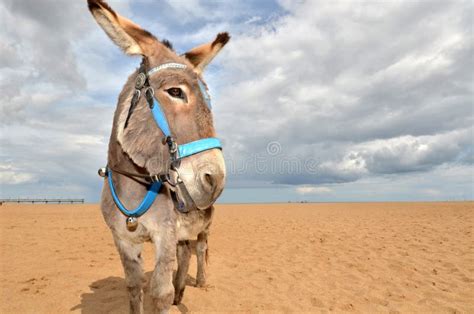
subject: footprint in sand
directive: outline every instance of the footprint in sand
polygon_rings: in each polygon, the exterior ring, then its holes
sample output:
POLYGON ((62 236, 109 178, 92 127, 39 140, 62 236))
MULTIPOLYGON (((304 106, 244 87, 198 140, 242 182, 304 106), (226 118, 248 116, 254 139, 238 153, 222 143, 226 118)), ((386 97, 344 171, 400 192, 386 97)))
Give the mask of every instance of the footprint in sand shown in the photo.
POLYGON ((27 285, 24 287, 20 290, 20 292, 25 293, 31 292, 35 294, 41 293, 44 294, 44 293, 40 292, 49 285, 48 284, 49 279, 44 276, 38 279, 36 278, 32 278, 20 283, 27 285))
POLYGON ((324 307, 324 303, 319 299, 315 297, 311 298, 311 303, 313 307, 324 307))

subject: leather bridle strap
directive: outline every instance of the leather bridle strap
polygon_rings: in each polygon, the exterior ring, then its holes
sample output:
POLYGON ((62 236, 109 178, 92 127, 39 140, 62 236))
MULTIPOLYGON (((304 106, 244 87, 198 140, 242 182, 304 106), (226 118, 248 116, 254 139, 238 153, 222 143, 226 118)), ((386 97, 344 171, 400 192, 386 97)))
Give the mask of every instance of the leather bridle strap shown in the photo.
POLYGON ((163 182, 165 179, 166 174, 151 175, 133 172, 125 171, 109 165, 107 167, 107 171, 112 171, 117 173, 128 177, 133 179, 139 183, 143 184, 144 185, 148 185, 154 182, 159 181, 163 182), (136 180, 138 179, 145 179, 143 180, 136 180))

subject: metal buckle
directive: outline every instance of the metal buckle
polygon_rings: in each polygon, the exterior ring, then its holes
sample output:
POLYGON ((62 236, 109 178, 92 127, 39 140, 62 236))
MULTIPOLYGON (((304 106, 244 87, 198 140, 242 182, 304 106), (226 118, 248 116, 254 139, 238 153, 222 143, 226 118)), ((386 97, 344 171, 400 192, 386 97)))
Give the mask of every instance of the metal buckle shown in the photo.
POLYGON ((149 177, 150 181, 154 183, 158 182, 162 182, 163 183, 168 181, 169 175, 165 173, 159 173, 161 174, 150 175, 149 177))
POLYGON ((151 175, 150 178, 150 180, 154 183, 162 181, 160 180, 160 176, 158 175, 151 175))
POLYGON ((177 169, 171 167, 167 175, 167 182, 170 186, 174 188, 179 184, 183 182, 180 177, 180 175, 177 169))
POLYGON ((150 86, 146 88, 145 91, 145 95, 150 98, 153 98, 154 96, 154 89, 150 86), (148 95, 149 91, 152 94, 148 95))
POLYGON ((167 137, 163 138, 163 144, 167 144, 169 148, 169 150, 171 154, 175 154, 178 150, 178 146, 176 142, 172 136, 165 136, 167 137))
POLYGON ((131 100, 135 102, 138 101, 139 98, 140 100, 141 92, 139 89, 135 89, 133 97, 133 100, 131 100))
POLYGON ((170 149, 170 153, 174 154, 175 153, 177 152, 178 148, 177 144, 175 144, 177 143, 173 141, 171 144, 170 149))
POLYGON ((145 90, 145 97, 148 104, 151 110, 152 108, 153 110, 154 103, 153 98, 154 100, 154 89, 151 87, 147 87, 145 90))

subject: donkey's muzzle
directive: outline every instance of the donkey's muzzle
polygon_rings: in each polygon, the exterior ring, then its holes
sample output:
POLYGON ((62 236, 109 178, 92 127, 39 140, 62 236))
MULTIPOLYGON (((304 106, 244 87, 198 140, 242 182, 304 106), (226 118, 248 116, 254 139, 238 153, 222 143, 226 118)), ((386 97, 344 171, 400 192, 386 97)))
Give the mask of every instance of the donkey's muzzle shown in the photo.
MULTIPOLYGON (((213 204, 222 192, 225 184, 225 164, 221 150, 213 149, 192 156, 188 158, 183 159, 179 169, 180 177, 184 184, 187 191, 182 190, 182 197, 185 198, 187 193, 198 209, 206 209, 213 204)), ((179 188, 175 190, 179 193, 180 189, 179 188)))

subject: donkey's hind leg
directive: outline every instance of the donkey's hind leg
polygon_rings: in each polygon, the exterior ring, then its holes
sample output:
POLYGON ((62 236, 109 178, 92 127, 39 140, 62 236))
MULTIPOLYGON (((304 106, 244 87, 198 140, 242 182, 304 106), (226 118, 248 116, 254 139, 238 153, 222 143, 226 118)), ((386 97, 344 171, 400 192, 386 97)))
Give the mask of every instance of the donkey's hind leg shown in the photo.
POLYGON ((173 304, 178 305, 182 300, 185 288, 187 275, 188 274, 189 264, 191 254, 189 245, 189 241, 179 241, 177 247, 177 256, 178 268, 173 282, 175 290, 175 295, 173 304))
POLYGON ((196 246, 197 265, 196 286, 201 287, 205 286, 206 280, 206 267, 208 255, 208 231, 206 230, 198 234, 196 246))
POLYGON ((115 243, 120 255, 125 274, 125 279, 129 296, 130 308, 130 313, 143 313, 143 286, 145 280, 143 270, 143 260, 141 254, 143 245, 128 242, 115 236, 114 239, 115 243))

